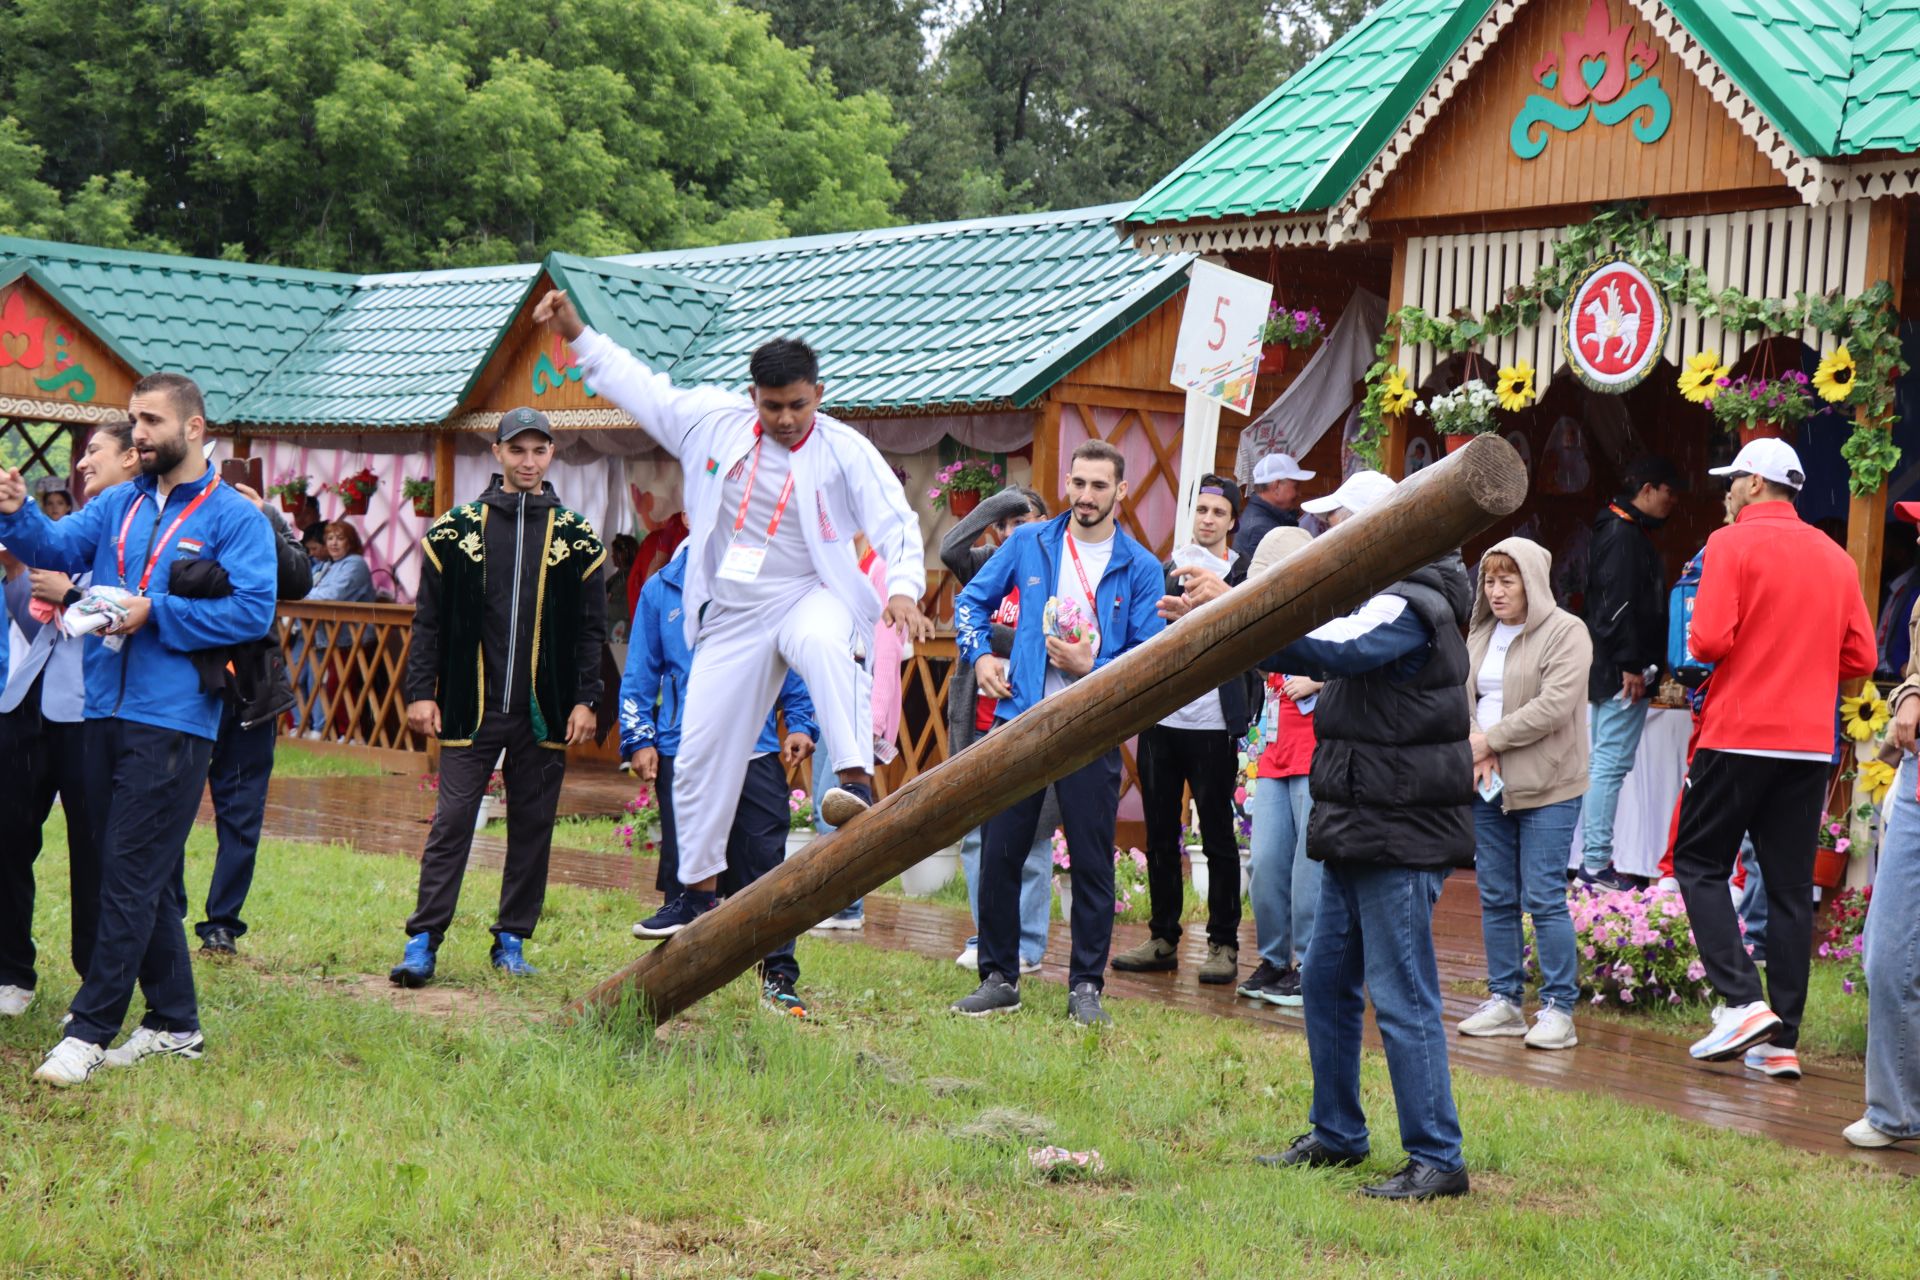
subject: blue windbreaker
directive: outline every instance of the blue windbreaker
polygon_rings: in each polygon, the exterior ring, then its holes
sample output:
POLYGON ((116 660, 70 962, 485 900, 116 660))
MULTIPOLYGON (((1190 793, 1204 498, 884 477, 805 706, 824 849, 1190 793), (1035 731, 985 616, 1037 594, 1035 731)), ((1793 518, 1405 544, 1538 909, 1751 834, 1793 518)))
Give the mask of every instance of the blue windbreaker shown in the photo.
MULTIPOLYGON (((997 704, 995 718, 1008 719, 1021 714, 1042 700, 1047 664, 1044 629, 1044 604, 1057 588, 1066 528, 1071 512, 1044 522, 1019 526, 955 599, 955 627, 961 660, 971 666, 990 650, 992 614, 1012 587, 1019 587, 1021 606, 1008 666, 1013 696, 997 704)), ((1094 666, 1095 671, 1165 628, 1156 608, 1166 586, 1162 568, 1156 558, 1122 529, 1115 528, 1112 555, 1094 591, 1101 642, 1094 666)))
MULTIPOLYGON (((674 557, 642 586, 630 630, 628 656, 621 684, 619 711, 622 759, 647 746, 666 756, 677 756, 683 698, 693 653, 686 643, 682 609, 687 555, 684 542, 674 557)), ((818 742, 819 731, 809 693, 797 674, 790 669, 776 703, 785 712, 789 732, 801 732, 818 742)), ((770 712, 754 751, 776 752, 782 749, 775 714, 770 712)))
POLYGON ((91 569, 93 583, 135 590, 151 556, 157 555, 146 594, 152 602, 149 624, 127 638, 118 653, 109 650, 97 634, 85 637, 86 719, 118 718, 216 740, 223 708, 220 696, 203 692, 189 652, 258 640, 268 633, 275 619, 277 568, 273 529, 267 517, 229 486, 221 484, 161 547, 154 544, 171 528, 175 517, 215 479, 211 470, 198 481, 175 486, 161 512, 154 478, 145 475, 112 487, 60 522, 50 521, 31 499, 14 515, 0 515, 0 541, 28 565, 76 574, 91 569), (180 599, 167 594, 172 565, 194 558, 216 560, 227 572, 232 594, 214 599, 180 599), (117 552, 123 522, 126 526, 124 581, 117 552), (126 520, 136 501, 141 508, 126 520))

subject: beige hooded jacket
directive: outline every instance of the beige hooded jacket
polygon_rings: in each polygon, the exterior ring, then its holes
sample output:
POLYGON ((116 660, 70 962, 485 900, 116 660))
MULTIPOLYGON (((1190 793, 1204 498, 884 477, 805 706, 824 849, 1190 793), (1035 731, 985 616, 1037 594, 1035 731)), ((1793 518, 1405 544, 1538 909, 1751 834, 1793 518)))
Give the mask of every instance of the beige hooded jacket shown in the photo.
MULTIPOLYGON (((1551 554, 1531 540, 1514 537, 1502 541, 1489 550, 1510 556, 1520 568, 1526 594, 1527 614, 1523 630, 1508 650, 1502 679, 1503 717, 1486 733, 1505 785, 1501 800, 1504 812, 1537 808, 1583 795, 1588 787, 1587 682, 1592 660, 1592 641, 1583 620, 1556 606, 1551 586, 1551 554)), ((1478 706, 1477 678, 1488 651, 1496 620, 1476 575, 1474 607, 1468 634, 1469 676, 1466 688, 1470 709, 1478 706)))

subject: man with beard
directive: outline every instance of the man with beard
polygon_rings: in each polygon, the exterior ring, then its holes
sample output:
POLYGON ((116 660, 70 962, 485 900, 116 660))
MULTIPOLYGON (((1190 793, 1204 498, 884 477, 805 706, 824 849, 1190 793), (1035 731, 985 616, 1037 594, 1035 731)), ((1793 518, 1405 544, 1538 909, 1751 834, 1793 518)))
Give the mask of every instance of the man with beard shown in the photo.
MULTIPOLYGON (((1118 527, 1114 511, 1126 492, 1123 455, 1112 444, 1092 439, 1073 451, 1068 489, 1072 510, 1047 522, 1020 526, 968 584, 955 603, 955 622, 961 661, 973 665, 981 694, 998 699, 995 726, 1012 719, 1158 633, 1165 626, 1156 610, 1164 585, 1161 568, 1148 550, 1118 527), (1000 601, 1017 587, 1023 599, 1009 659, 991 653, 991 622, 1000 601)), ((1121 756, 1117 747, 1053 784, 1062 816, 1073 888, 1068 1015, 1085 1026, 1110 1022, 1099 1001, 1111 940, 1114 907, 1113 843, 1121 775, 1121 756)), ((978 990, 951 1006, 955 1011, 974 1018, 1019 1008, 1019 883, 1047 790, 1042 787, 987 821, 978 890, 978 990)))
POLYGON ((210 471, 201 448, 207 426, 201 391, 189 377, 159 372, 137 382, 128 405, 141 473, 55 525, 29 500, 18 470, 0 471, 0 538, 26 562, 71 573, 92 570, 92 593, 114 593, 110 629, 84 642, 86 762, 95 795, 108 798, 100 829, 101 899, 97 941, 88 974, 73 1002, 67 1034, 47 1055, 34 1078, 56 1085, 82 1084, 102 1064, 125 1067, 153 1054, 197 1058, 203 1045, 185 930, 184 847, 203 791, 222 712, 222 697, 205 689, 191 654, 260 639, 273 623, 276 585, 272 528, 258 510, 210 471), (174 573, 195 562, 211 562, 224 572, 225 592, 211 598, 186 598, 169 591, 174 573), (147 1013, 123 1046, 107 1051, 126 1015, 137 980, 146 999, 147 1013))

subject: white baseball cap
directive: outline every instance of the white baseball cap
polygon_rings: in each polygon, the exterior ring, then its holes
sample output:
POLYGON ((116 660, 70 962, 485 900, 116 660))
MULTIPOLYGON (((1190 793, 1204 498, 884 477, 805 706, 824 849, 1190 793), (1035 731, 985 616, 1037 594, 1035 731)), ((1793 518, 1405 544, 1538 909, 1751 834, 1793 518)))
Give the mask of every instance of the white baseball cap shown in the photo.
POLYGON ((1302 510, 1310 514, 1323 515, 1343 509, 1357 516, 1381 502, 1393 492, 1396 482, 1375 470, 1360 470, 1347 478, 1333 494, 1302 502, 1302 510))
POLYGON ((1255 485, 1264 485, 1283 480, 1305 481, 1313 478, 1317 472, 1302 469, 1294 457, 1283 452, 1269 454, 1261 458, 1253 469, 1252 480, 1255 485))
POLYGON ((1807 479, 1798 453, 1782 439, 1763 437, 1750 442, 1743 447, 1729 466, 1709 469, 1709 474, 1718 477, 1756 475, 1768 481, 1799 491, 1807 479))

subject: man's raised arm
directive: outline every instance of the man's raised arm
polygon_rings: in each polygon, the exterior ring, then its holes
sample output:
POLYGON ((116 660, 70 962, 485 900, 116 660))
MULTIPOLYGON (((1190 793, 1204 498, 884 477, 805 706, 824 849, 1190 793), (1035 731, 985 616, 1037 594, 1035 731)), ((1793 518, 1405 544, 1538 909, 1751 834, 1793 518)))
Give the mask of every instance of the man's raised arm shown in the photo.
POLYGON ((698 451, 689 438, 730 411, 752 411, 749 399, 711 387, 676 388, 667 374, 654 372, 618 343, 586 326, 565 290, 550 290, 536 304, 532 318, 571 344, 586 383, 628 415, 664 449, 677 458, 698 451))

